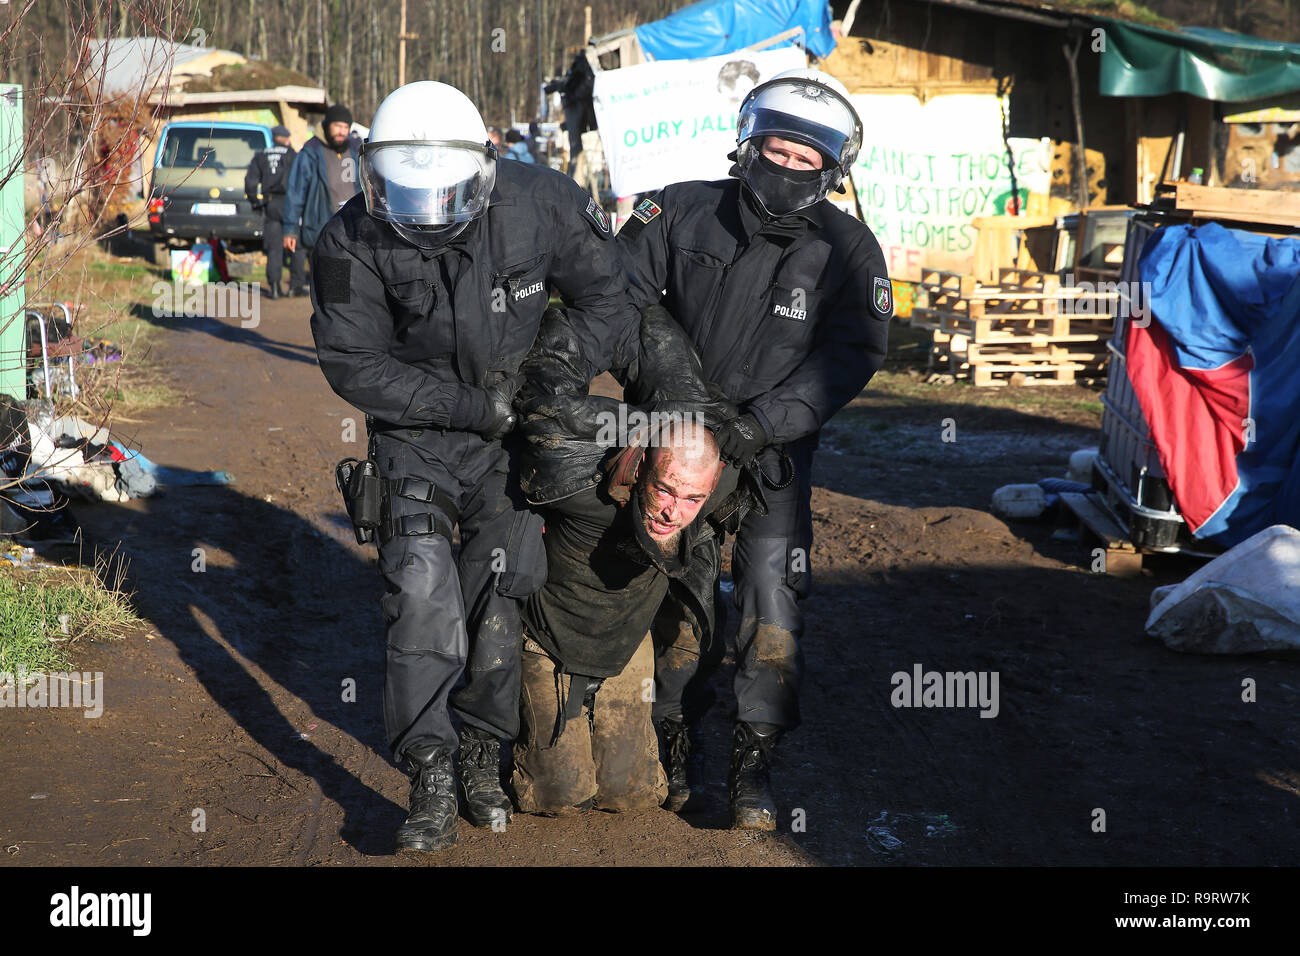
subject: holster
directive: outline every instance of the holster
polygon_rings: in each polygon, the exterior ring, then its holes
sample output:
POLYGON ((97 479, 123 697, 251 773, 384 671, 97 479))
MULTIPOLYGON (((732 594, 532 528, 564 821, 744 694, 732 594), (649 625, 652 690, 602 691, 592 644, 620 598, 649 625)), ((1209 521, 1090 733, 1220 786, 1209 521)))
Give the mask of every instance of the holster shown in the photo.
POLYGON ((373 540, 381 522, 383 495, 383 482, 379 476, 377 464, 371 459, 360 460, 349 458, 341 461, 336 465, 336 484, 344 499, 345 506, 359 544, 366 544, 373 540))

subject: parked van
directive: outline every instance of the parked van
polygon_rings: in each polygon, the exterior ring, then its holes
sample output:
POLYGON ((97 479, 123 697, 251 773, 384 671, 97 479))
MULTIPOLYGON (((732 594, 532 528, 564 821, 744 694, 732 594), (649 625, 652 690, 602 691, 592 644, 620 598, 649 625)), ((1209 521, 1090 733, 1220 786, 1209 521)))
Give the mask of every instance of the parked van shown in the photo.
POLYGON ((216 235, 236 251, 260 247, 263 230, 263 213, 252 208, 244 193, 244 178, 255 152, 273 145, 269 127, 241 122, 187 121, 168 123, 163 129, 156 153, 148 207, 148 221, 155 244, 156 259, 164 265, 171 247, 191 246, 194 240, 216 235))

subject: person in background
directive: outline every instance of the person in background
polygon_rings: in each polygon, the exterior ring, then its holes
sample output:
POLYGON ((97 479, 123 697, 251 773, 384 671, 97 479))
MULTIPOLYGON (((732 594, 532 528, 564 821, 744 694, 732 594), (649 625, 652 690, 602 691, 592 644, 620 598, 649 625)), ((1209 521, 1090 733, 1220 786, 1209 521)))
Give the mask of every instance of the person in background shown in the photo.
MULTIPOLYGON (((297 154, 290 144, 290 132, 284 125, 277 125, 272 130, 273 146, 257 152, 250 164, 245 180, 245 192, 253 207, 264 211, 263 248, 267 258, 266 273, 269 289, 268 298, 275 299, 281 295, 280 282, 285 246, 283 242, 282 219, 284 203, 290 171, 297 154)), ((296 248, 291 254, 290 269, 290 289, 302 288, 305 284, 305 249, 296 248)))
POLYGON ((530 164, 535 164, 534 159, 523 136, 515 129, 511 128, 506 133, 505 139, 508 144, 504 158, 511 159, 530 164))
POLYGON ((544 145, 544 135, 538 122, 533 120, 529 125, 529 132, 527 141, 529 149, 536 163, 546 166, 546 159, 544 145))
MULTIPOLYGON (((324 138, 309 140, 293 164, 288 181, 282 217, 283 245, 290 253, 296 253, 300 245, 309 256, 324 226, 345 203, 360 191, 358 180, 359 152, 350 145, 352 115, 346 106, 336 104, 328 109, 322 122, 324 138)), ((291 295, 300 296, 309 294, 305 284, 294 287, 291 280, 291 295)))

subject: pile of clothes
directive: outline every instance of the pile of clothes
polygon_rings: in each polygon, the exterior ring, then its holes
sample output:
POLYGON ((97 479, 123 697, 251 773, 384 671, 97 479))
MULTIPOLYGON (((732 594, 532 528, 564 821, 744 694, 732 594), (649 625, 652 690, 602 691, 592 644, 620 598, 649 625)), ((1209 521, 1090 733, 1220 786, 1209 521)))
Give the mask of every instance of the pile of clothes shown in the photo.
POLYGON ((51 402, 39 399, 22 402, 0 399, 0 532, 23 532, 36 539, 65 535, 76 527, 65 507, 70 499, 120 501, 154 495, 158 483, 154 472, 139 454, 110 439, 107 429, 69 415, 57 415, 51 402))

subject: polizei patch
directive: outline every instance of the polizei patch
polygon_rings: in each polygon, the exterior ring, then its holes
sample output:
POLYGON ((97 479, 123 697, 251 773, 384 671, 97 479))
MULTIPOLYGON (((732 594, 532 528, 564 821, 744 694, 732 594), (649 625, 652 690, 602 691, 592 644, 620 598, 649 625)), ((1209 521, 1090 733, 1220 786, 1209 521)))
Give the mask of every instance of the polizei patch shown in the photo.
POLYGON ((608 215, 598 203, 593 199, 589 199, 588 203, 585 209, 585 214, 597 227, 600 232, 604 234, 610 234, 610 223, 608 215))
POLYGON ((875 277, 873 281, 873 306, 881 315, 889 315, 892 311, 892 286, 889 279, 884 277, 875 277))
POLYGON ((778 303, 773 305, 773 314, 783 318, 801 322, 806 321, 808 311, 804 308, 796 308, 792 305, 786 305, 778 303))
POLYGON ((643 200, 632 210, 632 215, 639 219, 643 223, 647 224, 662 213, 662 208, 652 200, 648 198, 643 200))
POLYGON ((516 289, 513 296, 514 300, 518 301, 535 294, 543 291, 545 285, 544 281, 538 281, 529 285, 516 289))

